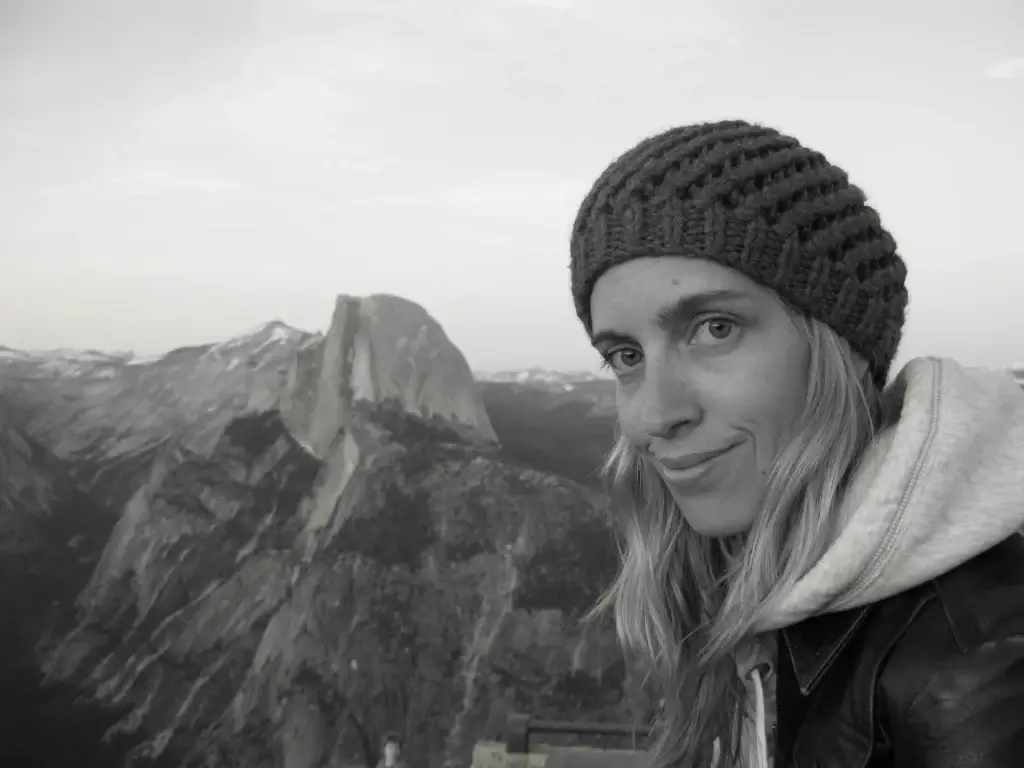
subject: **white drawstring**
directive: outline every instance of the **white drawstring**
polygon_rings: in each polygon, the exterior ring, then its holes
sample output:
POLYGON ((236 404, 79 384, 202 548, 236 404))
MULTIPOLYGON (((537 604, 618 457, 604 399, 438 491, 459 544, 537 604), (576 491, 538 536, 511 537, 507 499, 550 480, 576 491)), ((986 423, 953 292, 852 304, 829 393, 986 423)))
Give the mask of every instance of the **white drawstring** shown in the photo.
POLYGON ((769 757, 767 725, 768 717, 764 674, 771 676, 774 648, 774 639, 769 636, 759 636, 744 643, 736 650, 736 669, 746 688, 746 699, 740 736, 743 768, 772 768, 769 757))
MULTIPOLYGON (((744 759, 743 768, 771 768, 768 755, 767 734, 766 702, 763 683, 759 669, 755 667, 749 670, 748 675, 753 684, 754 716, 752 723, 745 713, 741 734, 741 742, 744 759)), ((720 739, 715 739, 713 746, 713 752, 710 768, 717 768, 721 755, 720 739)))
MULTIPOLYGON (((761 668, 767 668, 771 672, 770 652, 764 645, 754 643, 743 647, 737 652, 736 663, 737 671, 744 682, 747 692, 740 732, 740 750, 742 757, 742 768, 772 768, 769 756, 767 725, 767 702, 761 668), (748 681, 753 685, 746 685, 748 681)), ((712 759, 709 768, 718 768, 721 758, 721 748, 720 739, 714 740, 712 759)))
POLYGON ((767 740, 766 707, 764 689, 760 671, 755 667, 750 673, 755 689, 755 744, 751 746, 755 750, 753 768, 770 768, 769 762, 767 740))

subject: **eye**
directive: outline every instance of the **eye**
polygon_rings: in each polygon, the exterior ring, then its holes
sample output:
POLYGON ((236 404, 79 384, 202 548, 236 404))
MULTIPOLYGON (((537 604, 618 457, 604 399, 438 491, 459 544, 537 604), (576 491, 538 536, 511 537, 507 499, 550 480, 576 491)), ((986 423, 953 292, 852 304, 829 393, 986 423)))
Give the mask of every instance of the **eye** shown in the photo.
POLYGON ((616 374, 621 374, 630 370, 641 363, 643 357, 640 351, 631 347, 620 346, 610 349, 603 357, 602 367, 611 368, 616 374))
POLYGON ((711 317, 701 322, 693 334, 692 342, 711 344, 717 344, 730 339, 737 329, 737 322, 725 317, 711 317))

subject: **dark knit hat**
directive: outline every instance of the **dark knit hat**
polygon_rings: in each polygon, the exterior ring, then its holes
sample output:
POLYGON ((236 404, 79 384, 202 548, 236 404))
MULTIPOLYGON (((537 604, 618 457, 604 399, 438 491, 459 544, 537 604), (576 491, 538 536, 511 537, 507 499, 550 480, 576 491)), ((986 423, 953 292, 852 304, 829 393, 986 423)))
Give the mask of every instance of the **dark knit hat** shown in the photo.
POLYGON ((769 128, 738 120, 682 126, 645 140, 613 162, 597 180, 577 213, 571 240, 571 282, 577 313, 587 330, 591 332, 590 297, 596 281, 607 269, 635 257, 673 255, 705 258, 734 269, 775 292, 794 308, 830 326, 868 361, 876 385, 883 387, 900 339, 907 301, 906 268, 894 241, 857 187, 821 154, 801 146, 797 140, 769 128))

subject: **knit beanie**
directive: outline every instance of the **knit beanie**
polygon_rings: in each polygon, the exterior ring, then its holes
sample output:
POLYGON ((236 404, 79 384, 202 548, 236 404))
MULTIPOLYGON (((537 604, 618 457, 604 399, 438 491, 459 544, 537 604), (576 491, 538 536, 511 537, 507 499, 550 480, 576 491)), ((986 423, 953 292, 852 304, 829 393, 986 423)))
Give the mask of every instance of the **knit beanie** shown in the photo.
POLYGON ((736 270, 776 292, 791 307, 828 325, 868 362, 876 386, 883 388, 900 339, 908 296, 905 285, 906 269, 893 240, 860 190, 849 183, 845 172, 829 163, 824 156, 773 129, 740 121, 724 121, 674 128, 643 141, 613 162, 596 181, 576 216, 571 238, 571 283, 577 314, 589 333, 591 326, 590 301, 594 284, 605 271, 632 258, 671 255, 705 258, 736 270))

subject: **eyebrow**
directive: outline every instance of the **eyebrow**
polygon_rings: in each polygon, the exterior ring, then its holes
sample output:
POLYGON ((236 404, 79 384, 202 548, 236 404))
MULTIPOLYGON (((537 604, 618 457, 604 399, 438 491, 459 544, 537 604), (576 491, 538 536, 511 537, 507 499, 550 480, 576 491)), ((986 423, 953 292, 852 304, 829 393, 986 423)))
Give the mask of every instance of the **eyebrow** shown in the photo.
MULTIPOLYGON (((715 302, 750 298, 747 293, 734 289, 720 289, 686 295, 681 297, 657 311, 655 322, 660 329, 666 331, 703 310, 715 302)), ((629 335, 610 329, 597 331, 591 335, 591 344, 595 346, 608 342, 619 342, 632 340, 629 335)))

